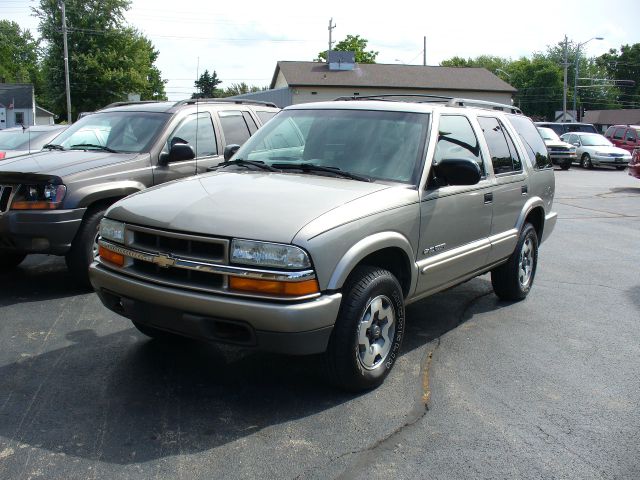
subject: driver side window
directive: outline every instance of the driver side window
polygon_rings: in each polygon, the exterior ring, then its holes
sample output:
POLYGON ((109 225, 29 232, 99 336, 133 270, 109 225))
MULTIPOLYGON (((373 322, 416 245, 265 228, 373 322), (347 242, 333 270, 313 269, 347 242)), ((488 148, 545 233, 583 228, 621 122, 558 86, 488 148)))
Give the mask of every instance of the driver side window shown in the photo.
POLYGON ((434 163, 438 163, 445 158, 456 159, 470 159, 478 163, 483 179, 486 175, 483 160, 481 155, 480 148, 476 135, 469 121, 465 116, 459 115, 444 115, 440 117, 439 125, 438 140, 435 151, 434 158, 434 163))
POLYGON ((208 113, 192 114, 184 120, 174 131, 169 137, 164 150, 168 153, 174 144, 179 143, 190 145, 196 154, 196 158, 210 156, 218 154, 216 138, 210 114, 208 113))

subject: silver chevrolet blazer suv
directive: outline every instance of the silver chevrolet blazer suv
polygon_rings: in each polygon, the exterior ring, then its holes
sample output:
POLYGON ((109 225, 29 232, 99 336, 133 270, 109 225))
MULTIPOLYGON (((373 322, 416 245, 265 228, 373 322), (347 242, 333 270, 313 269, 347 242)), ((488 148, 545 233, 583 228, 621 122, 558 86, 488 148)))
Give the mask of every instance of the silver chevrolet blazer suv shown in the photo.
POLYGON ((224 161, 205 174, 154 187, 121 200, 108 209, 100 225, 99 255, 89 268, 91 283, 106 307, 130 319, 138 330, 151 337, 169 339, 179 335, 211 342, 222 342, 288 354, 323 354, 330 379, 341 388, 359 392, 381 384, 398 358, 405 333, 405 305, 489 272, 496 296, 509 301, 523 300, 534 285, 539 245, 552 233, 558 216, 552 209, 555 186, 554 175, 547 149, 534 124, 515 107, 476 100, 430 96, 399 97, 387 95, 290 106, 279 113, 242 146, 228 145, 225 150, 224 161))

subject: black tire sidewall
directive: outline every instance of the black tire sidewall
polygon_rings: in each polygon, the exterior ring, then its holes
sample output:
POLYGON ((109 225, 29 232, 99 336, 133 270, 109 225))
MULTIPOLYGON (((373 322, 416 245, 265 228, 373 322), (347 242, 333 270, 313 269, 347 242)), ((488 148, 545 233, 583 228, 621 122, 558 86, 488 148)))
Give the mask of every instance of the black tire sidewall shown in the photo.
POLYGON ((405 311, 402 290, 396 278, 387 270, 371 267, 364 267, 354 272, 352 279, 345 288, 343 301, 330 344, 329 350, 333 350, 334 359, 339 381, 342 387, 351 390, 360 390, 372 388, 382 383, 392 368, 399 355, 405 331, 405 311), (384 295, 390 300, 395 316, 395 330, 391 348, 385 360, 379 365, 373 369, 367 369, 362 366, 359 360, 358 339, 358 327, 365 310, 373 299, 380 295, 384 295))
POLYGON ((538 253, 538 238, 535 229, 531 224, 527 223, 523 229, 522 233, 517 246, 517 253, 515 269, 515 280, 523 298, 529 293, 533 285, 537 269, 538 253), (527 286, 523 288, 518 279, 518 265, 522 248, 527 238, 531 238, 533 246, 533 265, 530 279, 527 286))
POLYGON ((82 284, 89 286, 88 268, 93 260, 93 246, 99 226, 100 222, 104 215, 106 208, 101 208, 88 213, 85 217, 72 243, 71 249, 66 256, 66 262, 69 269, 77 281, 82 284))

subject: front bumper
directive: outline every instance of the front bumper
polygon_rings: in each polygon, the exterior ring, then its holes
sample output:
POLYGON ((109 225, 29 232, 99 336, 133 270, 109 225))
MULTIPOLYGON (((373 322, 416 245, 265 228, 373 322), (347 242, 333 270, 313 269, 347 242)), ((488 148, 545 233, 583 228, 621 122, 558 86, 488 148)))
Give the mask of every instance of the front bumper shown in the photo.
POLYGON ((25 253, 46 253, 60 255, 67 253, 82 221, 86 208, 67 210, 44 210, 22 211, 10 210, 0 213, 0 250, 19 251, 25 253))
POLYGON ((607 156, 595 155, 590 159, 594 165, 621 166, 627 166, 632 158, 628 157, 613 157, 607 156))
POLYGON ((98 262, 93 262, 89 271, 91 282, 104 305, 108 308, 136 322, 155 328, 202 340, 238 344, 280 353, 295 354, 311 354, 324 352, 337 317, 342 297, 341 293, 327 294, 309 300, 293 303, 267 301, 193 291, 155 284, 117 273, 105 267, 98 262))

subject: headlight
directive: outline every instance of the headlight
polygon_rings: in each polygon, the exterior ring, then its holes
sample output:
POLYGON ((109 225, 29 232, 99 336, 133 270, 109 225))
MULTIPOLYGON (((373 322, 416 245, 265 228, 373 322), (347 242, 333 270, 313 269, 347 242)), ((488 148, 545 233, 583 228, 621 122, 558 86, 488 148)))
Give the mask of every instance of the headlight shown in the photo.
POLYGON ((100 224, 99 233, 102 238, 120 243, 124 243, 125 229, 125 223, 115 221, 107 218, 103 218, 100 224))
POLYGON ((59 208, 66 194, 66 186, 53 184, 24 184, 19 187, 11 205, 11 209, 16 210, 42 210, 59 208))
POLYGON ((307 268, 311 266, 310 260, 306 252, 298 247, 290 245, 263 242, 237 239, 233 239, 231 245, 231 262, 236 263, 257 266, 290 269, 298 269, 307 268))

